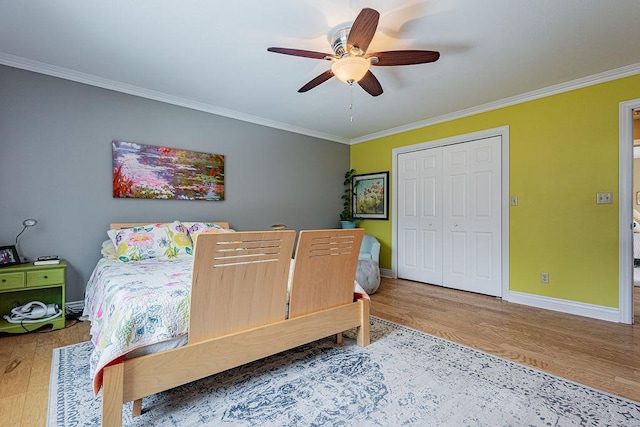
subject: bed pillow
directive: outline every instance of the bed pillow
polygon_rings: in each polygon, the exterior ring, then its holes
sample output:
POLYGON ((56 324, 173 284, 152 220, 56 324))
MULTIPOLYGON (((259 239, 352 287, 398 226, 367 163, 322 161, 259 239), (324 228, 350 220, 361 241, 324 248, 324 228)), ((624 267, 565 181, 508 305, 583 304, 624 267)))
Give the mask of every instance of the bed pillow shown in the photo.
POLYGON ((195 242, 195 237, 199 234, 207 232, 233 232, 234 230, 225 228, 221 226, 214 223, 202 222, 182 222, 187 231, 190 238, 191 238, 191 242, 195 242))
POLYGON ((116 252, 115 247, 113 243, 110 239, 103 241, 102 246, 101 253, 104 258, 112 259, 116 259, 116 252))
POLYGON ((176 258, 180 256, 188 256, 193 254, 193 250, 191 242, 184 226, 178 220, 171 223, 150 224, 133 228, 117 230, 109 230, 108 234, 116 250, 116 258, 121 261, 125 262, 156 258, 176 258))

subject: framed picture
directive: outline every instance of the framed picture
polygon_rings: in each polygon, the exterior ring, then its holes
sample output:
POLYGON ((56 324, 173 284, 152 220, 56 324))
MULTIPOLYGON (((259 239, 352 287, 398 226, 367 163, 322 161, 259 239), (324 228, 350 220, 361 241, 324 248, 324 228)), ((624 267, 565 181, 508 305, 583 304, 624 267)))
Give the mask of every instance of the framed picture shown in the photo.
POLYGON ((13 246, 0 246, 0 267, 20 264, 20 259, 16 247, 12 245, 13 246))
POLYGON ((375 173, 358 175, 353 176, 353 217, 363 219, 377 219, 388 220, 388 209, 389 205, 388 194, 388 178, 389 174, 388 171, 375 173))
POLYGON ((113 198, 120 198, 195 200, 222 201, 225 197, 225 155, 198 152, 159 146, 148 145, 121 141, 112 141, 113 170, 113 198))

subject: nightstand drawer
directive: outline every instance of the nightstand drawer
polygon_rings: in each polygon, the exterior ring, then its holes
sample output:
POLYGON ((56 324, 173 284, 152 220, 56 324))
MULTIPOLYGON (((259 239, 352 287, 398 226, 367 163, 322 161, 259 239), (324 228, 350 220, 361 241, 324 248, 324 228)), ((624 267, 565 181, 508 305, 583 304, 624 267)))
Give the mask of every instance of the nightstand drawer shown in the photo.
POLYGON ((27 278, 26 287, 35 287, 58 284, 64 283, 64 269, 60 269, 41 270, 35 271, 31 271, 27 272, 27 278))
POLYGON ((0 290, 8 289, 21 288, 25 287, 25 274, 22 272, 17 272, 15 273, 10 273, 0 274, 0 290))

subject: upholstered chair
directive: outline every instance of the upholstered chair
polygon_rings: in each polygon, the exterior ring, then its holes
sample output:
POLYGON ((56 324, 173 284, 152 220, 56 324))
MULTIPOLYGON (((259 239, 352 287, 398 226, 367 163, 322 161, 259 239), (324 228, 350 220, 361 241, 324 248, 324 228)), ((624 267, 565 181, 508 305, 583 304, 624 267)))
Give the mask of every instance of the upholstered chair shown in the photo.
POLYGON ((374 236, 369 235, 365 235, 360 249, 358 265, 356 273, 356 280, 369 295, 376 292, 380 284, 379 255, 381 245, 374 236))
POLYGON ((369 259, 373 261, 377 264, 379 264, 379 254, 381 245, 380 244, 375 237, 365 233, 360 250, 359 257, 360 260, 369 259))

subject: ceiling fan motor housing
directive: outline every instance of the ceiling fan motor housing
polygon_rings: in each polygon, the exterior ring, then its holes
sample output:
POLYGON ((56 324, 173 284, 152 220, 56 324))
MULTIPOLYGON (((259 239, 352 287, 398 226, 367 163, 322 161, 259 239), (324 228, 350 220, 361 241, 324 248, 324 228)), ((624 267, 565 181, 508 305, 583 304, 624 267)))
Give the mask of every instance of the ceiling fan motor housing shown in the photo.
POLYGON ((347 49, 347 42, 351 27, 347 27, 336 30, 333 34, 330 39, 330 43, 333 50, 336 56, 341 57, 346 56, 350 54, 347 49))

